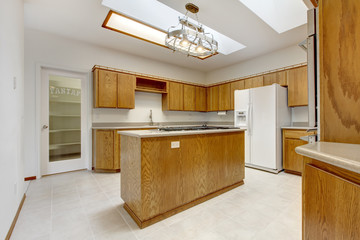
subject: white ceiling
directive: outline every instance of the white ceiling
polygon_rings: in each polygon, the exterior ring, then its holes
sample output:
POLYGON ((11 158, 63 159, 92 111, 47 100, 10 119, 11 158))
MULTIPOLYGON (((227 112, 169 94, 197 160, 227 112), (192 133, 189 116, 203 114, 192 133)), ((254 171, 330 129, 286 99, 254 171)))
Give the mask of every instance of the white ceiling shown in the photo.
MULTIPOLYGON (((25 22, 25 27, 52 33, 78 40, 152 59, 206 72, 227 66, 271 52, 297 44, 306 38, 306 26, 303 25, 283 33, 279 34, 246 7, 238 0, 225 0, 221 1, 211 0, 193 0, 192 2, 199 6, 200 10, 198 14, 200 22, 225 35, 245 45, 246 48, 226 56, 221 54, 212 57, 205 60, 201 60, 184 55, 180 53, 174 53, 168 49, 140 40, 102 28, 101 26, 109 10, 109 9, 101 5, 101 0, 24 0, 25 22)), ((191 0, 158 0, 180 12, 185 12, 185 4, 191 0)))

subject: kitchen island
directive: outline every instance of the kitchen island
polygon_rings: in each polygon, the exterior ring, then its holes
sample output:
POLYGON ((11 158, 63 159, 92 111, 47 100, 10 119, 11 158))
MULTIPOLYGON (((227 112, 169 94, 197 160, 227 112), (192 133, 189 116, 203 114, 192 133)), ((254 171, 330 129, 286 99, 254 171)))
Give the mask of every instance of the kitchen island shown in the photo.
POLYGON ((140 228, 143 228, 223 193, 243 184, 245 168, 244 159, 244 130, 236 129, 213 129, 209 130, 181 131, 168 132, 155 130, 120 131, 121 137, 121 196, 125 203, 124 207, 140 228))

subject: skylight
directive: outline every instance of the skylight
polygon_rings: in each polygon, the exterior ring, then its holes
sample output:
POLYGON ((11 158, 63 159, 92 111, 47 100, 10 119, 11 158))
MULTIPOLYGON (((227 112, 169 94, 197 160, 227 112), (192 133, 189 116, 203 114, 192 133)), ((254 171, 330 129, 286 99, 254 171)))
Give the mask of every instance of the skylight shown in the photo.
MULTIPOLYGON (((137 19, 147 24, 149 24, 160 30, 167 32, 168 28, 178 24, 178 17, 184 15, 184 12, 179 12, 156 0, 133 0, 129 1, 109 0, 103 0, 101 4, 117 12, 122 13, 132 18, 137 19)), ((244 45, 214 30, 204 25, 203 25, 207 32, 213 33, 214 38, 218 41, 219 45, 218 52, 227 55, 237 51, 246 47, 244 45)), ((165 45, 165 36, 162 41, 164 42, 160 45, 165 45)), ((144 37, 138 36, 139 38, 144 39, 144 37)))
POLYGON ((242 3, 278 33, 282 33, 307 23, 307 8, 302 0, 238 0, 242 3))

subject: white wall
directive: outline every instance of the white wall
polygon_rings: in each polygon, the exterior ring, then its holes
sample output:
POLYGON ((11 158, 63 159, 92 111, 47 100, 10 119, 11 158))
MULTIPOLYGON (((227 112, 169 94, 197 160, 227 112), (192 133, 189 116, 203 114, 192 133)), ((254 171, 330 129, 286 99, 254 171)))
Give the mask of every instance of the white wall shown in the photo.
POLYGON ((297 46, 293 46, 252 59, 235 64, 234 65, 219 69, 206 73, 206 83, 209 84, 232 79, 237 78, 243 77, 268 71, 289 66, 302 63, 307 62, 307 57, 306 52, 296 45, 297 46))
MULTIPOLYGON (((25 176, 36 176, 38 172, 38 168, 36 156, 35 122, 36 116, 36 105, 35 101, 37 92, 36 91, 36 64, 44 64, 72 70, 77 69, 90 72, 94 65, 100 65, 132 71, 199 83, 204 83, 205 79, 205 73, 160 62, 132 55, 82 42, 69 39, 56 35, 35 30, 25 29, 25 139, 25 176)), ((120 121, 124 122, 131 121, 144 122, 148 121, 149 110, 153 108, 154 114, 154 121, 200 121, 204 120, 204 113, 172 112, 161 112, 161 95, 156 94, 136 93, 136 110, 96 109, 93 110, 93 122, 115 122, 120 121)))
POLYGON ((23 123, 24 101, 23 97, 24 85, 24 53, 23 0, 2 0, 0 3, 0 70, 1 77, 0 84, 0 113, 1 111, 0 124, 1 131, 0 138, 0 220, 0 239, 4 239, 10 227, 24 193, 24 178, 23 145, 22 141, 23 133, 23 123), (13 88, 13 79, 16 78, 16 89, 13 88))

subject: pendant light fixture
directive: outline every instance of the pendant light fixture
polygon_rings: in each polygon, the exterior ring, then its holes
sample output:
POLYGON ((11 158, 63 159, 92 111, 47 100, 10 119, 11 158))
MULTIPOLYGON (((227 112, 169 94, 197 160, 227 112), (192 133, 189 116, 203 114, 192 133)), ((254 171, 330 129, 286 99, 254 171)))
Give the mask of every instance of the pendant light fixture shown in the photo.
POLYGON ((168 29, 167 35, 165 41, 165 45, 174 51, 177 51, 185 54, 203 59, 211 56, 217 54, 218 44, 211 33, 205 33, 205 31, 201 24, 199 23, 197 14, 199 10, 197 6, 191 3, 187 3, 185 7, 187 11, 184 17, 179 17, 179 23, 177 26, 173 26, 168 29), (188 20, 188 11, 196 15, 197 24, 193 23, 188 20))

